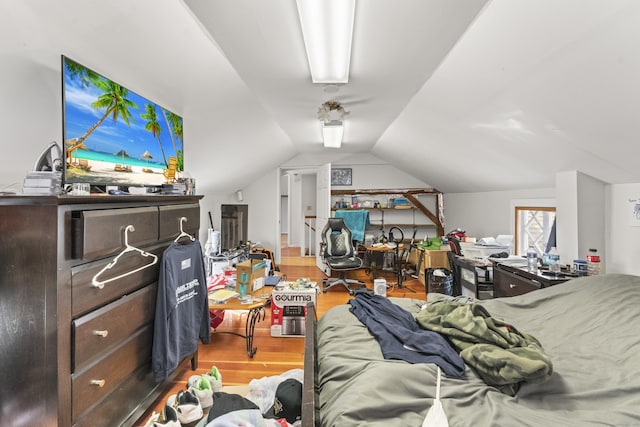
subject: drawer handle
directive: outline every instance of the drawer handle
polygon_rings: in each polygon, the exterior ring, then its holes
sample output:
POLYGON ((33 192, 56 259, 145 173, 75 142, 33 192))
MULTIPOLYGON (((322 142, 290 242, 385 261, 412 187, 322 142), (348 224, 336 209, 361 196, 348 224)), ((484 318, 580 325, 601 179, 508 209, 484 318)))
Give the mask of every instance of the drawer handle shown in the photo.
POLYGON ((511 284, 508 286, 512 289, 513 289, 517 287, 517 285, 511 284))
POLYGON ((100 380, 91 380, 90 383, 92 385, 96 385, 102 388, 106 383, 106 381, 102 379, 100 380))
POLYGON ((108 335, 108 330, 94 330, 93 333, 94 335, 99 336, 103 338, 106 338, 108 335))

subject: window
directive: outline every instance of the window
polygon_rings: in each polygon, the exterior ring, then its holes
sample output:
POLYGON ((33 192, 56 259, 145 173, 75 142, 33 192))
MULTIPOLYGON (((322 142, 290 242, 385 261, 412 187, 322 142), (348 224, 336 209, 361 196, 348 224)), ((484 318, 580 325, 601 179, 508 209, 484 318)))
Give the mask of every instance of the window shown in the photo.
POLYGON ((515 209, 515 249, 517 255, 524 255, 530 245, 533 245, 540 256, 544 253, 547 242, 555 220, 556 211, 555 207, 542 207, 516 206, 515 209))

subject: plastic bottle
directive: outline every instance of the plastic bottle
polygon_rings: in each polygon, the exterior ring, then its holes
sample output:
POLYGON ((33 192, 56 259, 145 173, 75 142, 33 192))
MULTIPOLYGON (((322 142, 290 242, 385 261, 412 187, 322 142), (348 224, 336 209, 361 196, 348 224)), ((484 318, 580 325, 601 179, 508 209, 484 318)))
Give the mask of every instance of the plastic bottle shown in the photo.
POLYGON ((537 252, 534 247, 533 245, 530 245, 527 251, 527 260, 528 272, 535 274, 539 273, 538 272, 538 263, 537 252))
POLYGON ((550 251, 549 252, 549 272, 558 276, 561 271, 560 262, 560 257, 556 247, 552 247, 550 251))
POLYGON ((600 257, 596 249, 589 249, 589 253, 586 258, 587 258, 587 267, 588 275, 592 276, 593 275, 598 275, 601 273, 600 262, 600 257))

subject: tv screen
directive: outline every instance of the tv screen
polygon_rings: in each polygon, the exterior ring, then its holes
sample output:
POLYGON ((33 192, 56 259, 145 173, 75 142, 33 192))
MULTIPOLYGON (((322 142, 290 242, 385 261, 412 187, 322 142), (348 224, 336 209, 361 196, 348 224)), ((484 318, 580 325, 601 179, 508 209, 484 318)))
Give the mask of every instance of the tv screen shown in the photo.
POLYGON ((109 79, 62 55, 63 97, 63 138, 66 155, 65 183, 81 182, 97 186, 160 186, 165 183, 175 182, 180 172, 184 170, 183 121, 181 117, 109 79))

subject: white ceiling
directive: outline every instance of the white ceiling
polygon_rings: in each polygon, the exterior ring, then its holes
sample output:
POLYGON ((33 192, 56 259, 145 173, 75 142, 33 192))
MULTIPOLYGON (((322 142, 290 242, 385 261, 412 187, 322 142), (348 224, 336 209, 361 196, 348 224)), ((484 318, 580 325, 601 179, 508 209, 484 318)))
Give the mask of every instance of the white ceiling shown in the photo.
POLYGON ((640 2, 609 0, 361 0, 357 3, 350 81, 335 94, 324 93, 321 85, 311 84, 294 1, 184 0, 240 76, 292 142, 297 153, 319 153, 328 151, 322 147, 317 110, 321 103, 330 99, 340 100, 349 112, 341 154, 370 152, 445 192, 466 192, 520 188, 553 187, 557 171, 579 170, 610 183, 640 182, 640 145, 636 143, 640 110, 640 2))
POLYGON ((640 124, 640 2, 636 0, 357 0, 350 81, 334 95, 311 83, 294 0, 112 0, 105 2, 94 0, 0 0, 0 52, 4 69, 15 54, 57 71, 62 53, 185 116, 186 161, 197 171, 198 187, 232 191, 295 158, 318 163, 377 156, 446 193, 553 187, 557 171, 578 170, 610 183, 640 182, 640 124), (348 112, 342 149, 323 149, 317 109, 330 98, 341 101, 348 112))

